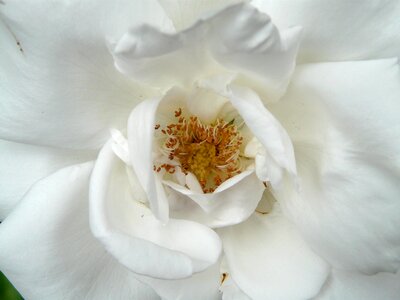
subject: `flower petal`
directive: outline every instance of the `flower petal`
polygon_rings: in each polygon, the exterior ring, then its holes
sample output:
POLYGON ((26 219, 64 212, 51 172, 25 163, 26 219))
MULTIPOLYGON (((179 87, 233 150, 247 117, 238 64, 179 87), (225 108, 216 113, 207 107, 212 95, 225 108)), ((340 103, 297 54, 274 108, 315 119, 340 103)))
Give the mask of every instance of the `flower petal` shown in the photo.
POLYGON ((0 268, 26 299, 124 299, 131 298, 151 300, 160 298, 149 288, 136 280, 132 273, 115 261, 103 248, 92 235, 89 229, 87 199, 89 178, 92 167, 92 162, 62 169, 35 184, 18 206, 0 226, 0 268))
POLYGON ((232 70, 239 71, 241 76, 246 75, 240 79, 245 82, 247 86, 251 87, 261 93, 267 101, 274 101, 279 99, 285 92, 295 65, 296 57, 300 40, 301 27, 292 27, 285 30, 280 33, 272 22, 270 17, 248 4, 239 4, 227 8, 221 14, 220 18, 216 17, 213 21, 213 29, 210 47, 214 57, 218 62, 232 70))
POLYGON ((334 269, 329 280, 321 292, 314 300, 334 300, 351 299, 374 300, 378 299, 393 300, 398 300, 400 297, 400 273, 395 274, 389 273, 380 273, 370 276, 357 273, 335 270, 334 269))
POLYGON ((4 140, 0 140, 0 192, 0 221, 4 219, 12 210, 22 198, 23 196, 36 181, 43 178, 59 169, 69 165, 87 161, 94 159, 96 154, 91 151, 76 151, 61 149, 34 146, 10 142, 4 140))
POLYGON ((294 67, 299 40, 299 28, 293 28, 280 35, 268 16, 260 12, 249 4, 241 3, 216 12, 212 15, 200 20, 191 27, 176 34, 164 33, 153 27, 147 25, 136 28, 131 28, 112 48, 116 67, 123 73, 132 76, 138 80, 164 89, 178 82, 189 87, 200 75, 207 75, 220 71, 220 67, 213 62, 215 58, 218 63, 233 70, 243 72, 246 82, 252 82, 266 94, 268 99, 273 100, 279 98, 285 90, 294 67), (213 58, 209 57, 208 50, 210 50, 213 58))
POLYGON ((163 222, 167 222, 169 213, 168 200, 166 196, 157 173, 153 171, 153 145, 155 121, 155 117, 157 109, 162 98, 152 98, 154 99, 149 99, 137 105, 131 113, 128 123, 128 142, 130 154, 134 171, 138 176, 139 181, 147 195, 152 210, 155 216, 163 222))
POLYGON ((400 193, 400 128, 399 124, 400 108, 400 74, 397 59, 388 60, 313 64, 300 66, 295 74, 287 96, 270 109, 293 137, 298 165, 300 195, 286 188, 275 195, 282 207, 284 213, 293 221, 314 250, 331 264, 339 269, 356 270, 369 274, 381 271, 395 272, 400 266, 400 218, 400 204, 398 200, 400 193))
MULTIPOLYGON (((192 94, 188 96, 187 101, 187 107, 191 114, 197 116, 202 122, 207 123, 211 123, 216 120, 223 107, 228 101, 226 98, 219 95, 208 89, 201 87, 201 82, 193 88, 192 94)), ((221 80, 222 85, 225 83, 224 80, 225 79, 213 77, 212 80, 221 80)))
POLYGON ((125 266, 138 274, 165 279, 176 279, 188 277, 195 273, 203 271, 213 264, 218 260, 221 250, 221 244, 219 238, 215 232, 205 226, 189 221, 171 219, 164 225, 154 217, 151 210, 142 203, 144 199, 137 199, 137 192, 131 189, 124 165, 112 151, 110 141, 101 151, 92 175, 90 193, 90 209, 91 227, 94 234, 112 255, 125 266), (203 246, 207 245, 206 252, 203 246))
POLYGON ((126 0, 110 1, 64 1, 53 3, 43 0, 33 2, 25 1, 9 1, 0 7, 0 37, 2 42, 0 46, 0 138, 34 144, 73 148, 100 148, 108 138, 110 127, 123 128, 132 107, 152 92, 134 83, 120 74, 113 66, 113 61, 105 42, 106 35, 117 38, 130 26, 146 21, 156 22, 161 27, 166 21, 166 17, 158 3, 152 0, 139 2, 126 0))
POLYGON ((314 0, 277 0, 271 1, 253 0, 252 4, 270 15, 280 28, 300 24, 304 27, 304 31, 302 43, 299 53, 299 61, 306 62, 339 61, 383 58, 399 56, 400 50, 400 38, 399 34, 400 28, 400 4, 397 0, 375 1, 355 1, 339 0, 327 3, 314 0))
MULTIPOLYGON (((254 171, 247 170, 241 173, 224 182, 212 193, 202 193, 196 192, 169 181, 165 181, 164 183, 179 193, 186 196, 195 202, 204 212, 207 221, 203 221, 207 226, 214 227, 221 227, 240 223, 248 218, 255 210, 261 198, 265 188, 260 180, 255 176, 254 171)), ((189 218, 192 213, 193 207, 189 205, 182 208, 180 212, 173 212, 184 219, 189 218)))
MULTIPOLYGON (((281 175, 275 170, 280 167, 285 169, 292 175, 296 175, 296 163, 292 143, 286 131, 277 120, 266 108, 258 96, 255 92, 247 88, 231 84, 224 94, 235 108, 246 123, 246 124, 265 149, 265 151, 259 153, 258 164, 262 164, 262 167, 257 166, 258 169, 266 169, 270 180, 276 188, 278 186, 281 175)), ((262 173, 260 170, 257 171, 258 175, 262 173)), ((264 181, 268 178, 259 178, 264 181)))
POLYGON ((264 215, 255 214, 245 222, 235 226, 220 229, 219 233, 223 241, 224 250, 231 275, 241 290, 254 300, 283 299, 308 299, 316 295, 327 277, 329 272, 328 265, 311 251, 307 245, 301 238, 295 228, 276 209, 273 213, 264 215), (290 288, 287 287, 290 282, 290 288))
POLYGON ((276 118, 269 112, 257 94, 250 89, 237 85, 234 76, 212 76, 212 77, 200 80, 198 84, 202 89, 211 91, 225 98, 237 112, 244 121, 254 137, 248 141, 244 154, 248 157, 255 158, 256 164, 256 174, 261 181, 269 181, 274 188, 279 188, 279 184, 283 177, 283 168, 293 175, 296 175, 296 163, 292 143, 286 131, 280 124, 276 118))

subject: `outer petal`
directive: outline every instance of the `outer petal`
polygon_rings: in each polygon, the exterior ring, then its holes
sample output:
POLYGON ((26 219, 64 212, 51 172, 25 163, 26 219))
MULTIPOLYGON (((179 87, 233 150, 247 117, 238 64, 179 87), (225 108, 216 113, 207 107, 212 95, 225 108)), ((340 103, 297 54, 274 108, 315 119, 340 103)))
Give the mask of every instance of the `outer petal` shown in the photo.
POLYGON ((396 0, 388 0, 368 1, 358 0, 352 1, 342 0, 326 3, 322 1, 310 0, 253 0, 252 3, 262 11, 270 14, 279 27, 284 28, 291 25, 301 24, 304 28, 303 40, 299 53, 299 60, 302 62, 355 60, 392 57, 400 55, 400 3, 396 0))
POLYGON ((238 225, 222 229, 219 232, 223 242, 224 250, 231 275, 240 288, 252 299, 257 300, 298 299, 308 299, 316 295, 327 277, 329 272, 328 265, 311 251, 292 225, 275 209, 275 213, 265 215, 255 214, 247 221, 238 225))
POLYGON ((89 229, 87 199, 89 177, 92 167, 92 163, 88 163, 63 169, 56 173, 38 182, 23 199, 21 203, 0 226, 0 268, 7 276, 26 299, 125 299, 129 298, 140 299, 158 299, 157 295, 150 289, 136 280, 130 272, 114 260, 92 236, 89 229))
POLYGON ((299 28, 294 28, 286 31, 281 36, 267 15, 261 13, 250 5, 241 3, 227 8, 207 18, 202 19, 186 30, 176 34, 170 34, 164 33, 151 26, 143 26, 136 28, 131 28, 112 48, 116 67, 125 74, 130 75, 139 80, 165 89, 175 83, 180 82, 185 85, 191 85, 199 75, 211 74, 220 70, 213 60, 235 71, 239 71, 245 75, 244 81, 252 83, 263 90, 270 100, 278 98, 285 90, 294 66, 299 39, 299 28), (212 58, 208 56, 210 50, 212 58))
POLYGON ((301 190, 299 195, 287 188, 285 193, 275 195, 282 206, 283 211, 296 225, 315 251, 337 268, 373 273, 381 271, 396 271, 400 266, 400 204, 399 200, 400 190, 400 128, 399 124, 400 110, 400 75, 397 60, 383 60, 359 62, 312 64, 300 67, 296 73, 286 98, 270 109, 277 116, 293 138, 298 166, 301 190))
POLYGON ((74 151, 62 149, 39 147, 0 140, 0 216, 0 220, 3 220, 22 198, 23 196, 35 182, 44 177, 63 167, 77 163, 87 161, 94 159, 96 154, 91 151, 74 151))
POLYGON ((114 68, 112 58, 106 46, 106 36, 117 38, 130 26, 151 21, 162 27, 167 20, 160 6, 152 0, 146 1, 131 1, 127 0, 109 1, 65 1, 51 2, 43 0, 33 2, 26 0, 21 1, 8 1, 0 7, 0 35, 1 39, 0 52, 0 138, 35 144, 58 146, 73 148, 99 147, 108 139, 108 127, 120 127, 125 125, 130 109, 149 92, 125 78, 114 68))
POLYGON ((400 273, 395 274, 389 273, 380 273, 370 276, 357 273, 347 272, 338 270, 334 270, 329 280, 321 292, 314 300, 343 300, 341 299, 356 300, 360 299, 365 300, 374 300, 378 299, 393 300, 400 299, 400 273))
POLYGON ((91 227, 94 234, 105 246, 107 250, 111 253, 124 265, 136 273, 148 276, 165 279, 178 279, 188 277, 195 273, 203 271, 217 262, 221 251, 221 243, 216 233, 207 227, 190 221, 170 219, 167 224, 163 224, 155 218, 150 209, 142 203, 145 199, 135 199, 137 191, 131 190, 124 165, 114 154, 111 149, 111 143, 107 143, 100 153, 92 175, 90 193, 90 209, 91 227), (206 250, 203 245, 207 245, 206 250))

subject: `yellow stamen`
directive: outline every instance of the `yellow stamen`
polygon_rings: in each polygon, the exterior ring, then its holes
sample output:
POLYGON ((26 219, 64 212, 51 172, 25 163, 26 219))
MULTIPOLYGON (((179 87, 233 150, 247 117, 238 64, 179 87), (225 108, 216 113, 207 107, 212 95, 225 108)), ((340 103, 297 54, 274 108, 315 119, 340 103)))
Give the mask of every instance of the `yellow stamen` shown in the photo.
MULTIPOLYGON (((240 149, 243 139, 233 121, 227 122, 221 119, 217 119, 213 124, 204 124, 195 116, 186 117, 182 116, 182 110, 180 107, 175 113, 176 123, 169 124, 160 131, 166 138, 163 148, 164 152, 170 160, 178 160, 182 171, 186 174, 190 172, 196 176, 204 192, 209 193, 213 192, 221 183, 235 175, 240 173, 240 164, 239 157, 240 149)), ((164 169, 171 174, 175 172, 176 165, 168 164, 164 164, 154 169, 158 172, 164 169)), ((160 128, 157 124, 156 129, 160 128)))

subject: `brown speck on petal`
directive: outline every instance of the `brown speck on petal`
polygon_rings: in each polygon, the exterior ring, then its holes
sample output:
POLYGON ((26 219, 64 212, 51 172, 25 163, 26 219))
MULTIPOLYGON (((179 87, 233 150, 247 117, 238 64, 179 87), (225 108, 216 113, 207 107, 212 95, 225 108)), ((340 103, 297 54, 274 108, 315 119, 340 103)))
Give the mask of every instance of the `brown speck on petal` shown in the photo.
POLYGON ((222 285, 228 276, 228 273, 222 273, 221 276, 221 283, 220 284, 222 285))

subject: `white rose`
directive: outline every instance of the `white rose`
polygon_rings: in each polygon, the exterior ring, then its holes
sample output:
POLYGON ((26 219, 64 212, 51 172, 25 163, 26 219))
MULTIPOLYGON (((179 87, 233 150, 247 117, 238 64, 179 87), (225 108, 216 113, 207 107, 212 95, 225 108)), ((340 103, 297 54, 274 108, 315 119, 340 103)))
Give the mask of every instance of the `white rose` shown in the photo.
POLYGON ((279 32, 268 16, 248 4, 229 5, 225 2, 144 2, 133 4, 128 1, 71 3, 43 1, 42 5, 6 2, 1 7, 2 29, 0 93, 2 98, 0 116, 1 157, 2 165, 1 183, 0 268, 26 299, 127 299, 377 299, 397 299, 400 295, 397 272, 400 261, 399 147, 400 79, 397 59, 320 63, 330 61, 396 56, 400 46, 389 26, 399 26, 400 6, 393 2, 380 5, 335 3, 335 13, 312 1, 267 3, 255 1, 255 5, 272 16, 283 29, 279 32), (377 25, 382 39, 364 47, 359 46, 377 25), (361 29, 353 25, 352 5, 360 10, 361 29), (304 25, 304 41, 300 40, 300 29, 291 25, 304 25), (300 42, 299 59, 295 68, 297 50, 300 42))

